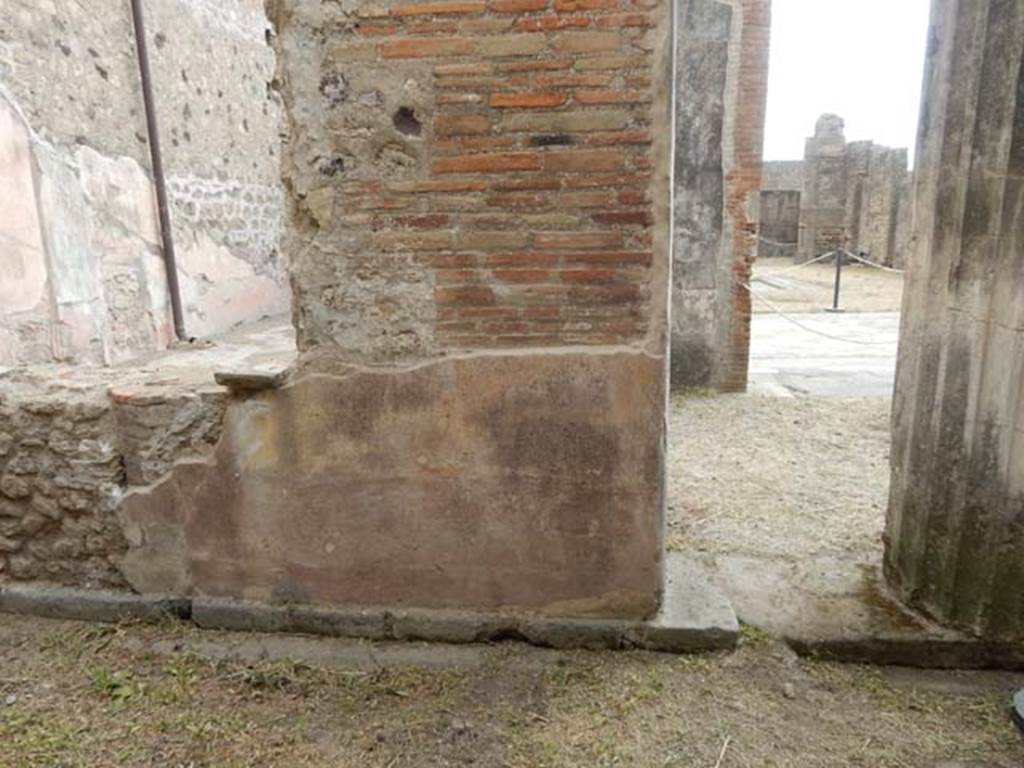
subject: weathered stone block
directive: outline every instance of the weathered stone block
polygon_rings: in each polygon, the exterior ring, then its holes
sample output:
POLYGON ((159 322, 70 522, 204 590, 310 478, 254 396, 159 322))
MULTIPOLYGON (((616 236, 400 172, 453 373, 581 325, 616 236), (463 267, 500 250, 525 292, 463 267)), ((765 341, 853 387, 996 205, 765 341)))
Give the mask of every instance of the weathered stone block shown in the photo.
POLYGON ((122 508, 133 545, 125 560, 132 586, 146 593, 167 588, 168 568, 184 575, 183 590, 200 595, 315 603, 513 610, 561 615, 643 617, 656 611, 661 589, 661 510, 663 487, 662 367, 660 361, 637 351, 603 355, 547 354, 471 357, 394 370, 341 369, 338 373, 308 373, 293 384, 230 406, 223 436, 212 460, 179 463, 163 483, 129 494, 122 508))

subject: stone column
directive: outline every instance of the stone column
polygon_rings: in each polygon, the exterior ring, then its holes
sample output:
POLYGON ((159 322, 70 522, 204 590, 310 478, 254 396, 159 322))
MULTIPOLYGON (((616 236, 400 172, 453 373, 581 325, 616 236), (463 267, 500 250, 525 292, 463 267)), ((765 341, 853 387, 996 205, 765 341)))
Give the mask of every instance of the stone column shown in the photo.
POLYGON ((671 378, 673 387, 710 387, 726 391, 743 391, 746 385, 749 350, 750 297, 743 284, 747 282, 756 248, 757 199, 761 182, 770 28, 771 0, 677 0, 674 230, 672 292, 672 349, 671 378))
POLYGON ((943 622, 991 638, 1024 638, 1024 77, 1024 4, 1017 0, 934 0, 916 178, 915 243, 910 255, 894 412, 893 479, 887 529, 886 573, 891 584, 909 604, 943 622))

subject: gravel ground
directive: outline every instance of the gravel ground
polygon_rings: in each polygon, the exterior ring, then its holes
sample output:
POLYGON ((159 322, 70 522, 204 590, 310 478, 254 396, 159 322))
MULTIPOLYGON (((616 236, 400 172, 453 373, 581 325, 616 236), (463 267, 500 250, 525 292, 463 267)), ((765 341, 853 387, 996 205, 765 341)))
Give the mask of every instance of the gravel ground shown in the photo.
MULTIPOLYGON (((749 631, 739 652, 727 655, 676 657, 644 653, 554 652, 512 644, 459 650, 459 663, 445 664, 453 649, 418 645, 397 649, 415 654, 420 663, 357 668, 287 659, 214 659, 191 652, 197 642, 209 649, 259 641, 254 636, 200 631, 178 624, 162 626, 95 626, 4 616, 0 622, 0 764, 6 768, 100 766, 182 768, 249 766, 400 768, 459 766, 535 768, 630 766, 649 768, 1017 768, 1024 763, 1024 743, 1008 719, 1010 693, 1021 684, 1021 676, 966 673, 935 676, 797 660, 789 651, 749 631)), ((375 651, 396 662, 395 651, 370 646, 375 651)))
MULTIPOLYGON (((752 311, 759 313, 774 311, 766 304, 756 299, 759 295, 779 308, 790 313, 817 312, 832 306, 835 270, 834 264, 821 263, 799 268, 786 260, 755 262, 751 286, 756 291, 752 311)), ((874 312, 899 311, 901 307, 903 280, 902 275, 861 265, 843 267, 840 304, 848 312, 874 312)))
POLYGON ((872 562, 879 560, 889 480, 888 455, 890 442, 888 398, 780 398, 739 395, 676 395, 671 399, 669 450, 669 549, 788 558, 828 555, 872 562))

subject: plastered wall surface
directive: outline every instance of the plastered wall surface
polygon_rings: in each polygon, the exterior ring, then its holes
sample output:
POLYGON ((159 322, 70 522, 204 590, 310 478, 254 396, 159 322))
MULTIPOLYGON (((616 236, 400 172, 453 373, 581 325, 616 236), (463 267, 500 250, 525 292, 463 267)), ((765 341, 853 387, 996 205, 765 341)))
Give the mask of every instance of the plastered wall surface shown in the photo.
MULTIPOLYGON (((2 0, 0 38, 0 158, 6 177, 17 178, 20 205, 36 208, 33 214, 6 205, 0 213, 0 239, 19 244, 2 250, 6 295, 17 297, 0 304, 0 365, 61 360, 109 364, 166 346, 172 339, 164 267, 160 255, 148 148, 129 4, 107 0, 88 4, 2 0)), ((262 4, 254 0, 213 3, 202 0, 145 3, 151 54, 189 333, 200 337, 267 314, 288 310, 286 275, 279 247, 284 197, 277 172, 280 117, 278 99, 268 88, 275 68, 262 4)))

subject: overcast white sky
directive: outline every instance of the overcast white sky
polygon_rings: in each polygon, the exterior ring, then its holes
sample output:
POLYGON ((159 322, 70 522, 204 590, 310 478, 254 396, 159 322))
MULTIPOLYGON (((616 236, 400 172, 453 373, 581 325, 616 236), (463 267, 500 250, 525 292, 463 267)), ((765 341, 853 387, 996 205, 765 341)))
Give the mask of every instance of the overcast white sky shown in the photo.
POLYGON ((847 140, 871 140, 884 145, 914 149, 929 16, 930 0, 773 0, 770 74, 765 151, 765 160, 802 159, 805 138, 812 134, 817 117, 829 111, 845 118, 847 140))

